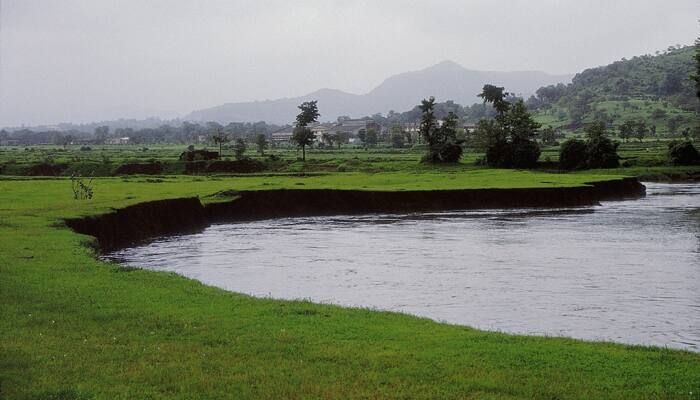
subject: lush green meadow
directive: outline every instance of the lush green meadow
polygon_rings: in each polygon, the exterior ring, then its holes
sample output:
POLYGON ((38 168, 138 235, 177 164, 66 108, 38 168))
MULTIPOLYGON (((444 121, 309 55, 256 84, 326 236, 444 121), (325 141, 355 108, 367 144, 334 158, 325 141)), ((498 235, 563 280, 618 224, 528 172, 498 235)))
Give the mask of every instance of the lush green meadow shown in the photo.
POLYGON ((198 195, 205 201, 215 201, 214 193, 226 190, 266 188, 429 189, 501 187, 539 187, 577 185, 606 177, 584 174, 553 174, 499 170, 473 170, 424 173, 342 174, 300 176, 260 175, 244 177, 226 176, 99 177, 95 182, 95 199, 88 201, 73 201, 68 178, 4 178, 0 182, 0 398, 40 399, 225 398, 345 398, 612 399, 700 399, 700 355, 688 352, 557 338, 517 336, 475 330, 400 314, 291 301, 254 298, 213 288, 173 274, 129 269, 97 260, 89 239, 64 227, 62 218, 99 213, 147 200, 198 195))
MULTIPOLYGON (((479 161, 484 159, 484 154, 467 149, 459 164, 438 166, 419 163, 426 150, 421 146, 399 149, 382 146, 366 149, 347 145, 339 149, 308 149, 306 162, 300 161, 301 151, 289 146, 268 149, 263 156, 251 149, 246 152, 246 157, 263 162, 267 173, 358 172, 420 172, 443 171, 466 171, 484 168, 479 161)), ((54 164, 66 166, 60 175, 69 176, 74 172, 82 175, 107 176, 114 175, 117 168, 124 164, 136 163, 145 164, 157 162, 163 165, 163 175, 184 174, 185 162, 179 160, 179 156, 187 147, 183 145, 154 145, 145 146, 129 145, 121 146, 115 145, 109 146, 103 145, 84 150, 79 146, 65 146, 0 147, 0 175, 25 175, 30 168, 38 164, 54 164)), ((634 140, 620 144, 621 167, 615 171, 618 175, 643 170, 648 175, 657 171, 670 171, 666 154, 669 139, 647 139, 641 142, 634 140)), ((547 164, 558 161, 559 146, 543 146, 540 158, 542 169, 556 168, 547 164)), ((234 160, 233 150, 227 149, 223 153, 224 159, 234 160)), ((679 167, 671 171, 698 171, 698 167, 679 167)))

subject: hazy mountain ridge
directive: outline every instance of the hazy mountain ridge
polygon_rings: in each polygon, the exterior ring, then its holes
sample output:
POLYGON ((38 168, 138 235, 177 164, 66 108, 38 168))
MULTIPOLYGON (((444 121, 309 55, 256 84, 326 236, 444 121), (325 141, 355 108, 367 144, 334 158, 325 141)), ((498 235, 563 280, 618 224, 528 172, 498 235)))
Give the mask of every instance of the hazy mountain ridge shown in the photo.
POLYGON ((421 70, 402 73, 390 77, 368 93, 361 95, 353 94, 334 89, 321 89, 309 94, 297 97, 262 101, 231 103, 195 111, 186 116, 186 120, 215 121, 223 123, 234 121, 247 122, 263 120, 274 123, 290 123, 297 113, 297 105, 304 101, 318 100, 323 120, 335 120, 338 116, 345 115, 359 117, 380 113, 386 114, 389 110, 400 111, 410 110, 424 98, 434 95, 439 101, 451 100, 463 104, 470 104, 480 101, 477 95, 485 83, 492 83, 507 87, 509 91, 527 96, 534 94, 539 87, 569 81, 573 75, 552 75, 537 71, 500 72, 478 71, 469 70, 451 61, 445 61, 421 70))

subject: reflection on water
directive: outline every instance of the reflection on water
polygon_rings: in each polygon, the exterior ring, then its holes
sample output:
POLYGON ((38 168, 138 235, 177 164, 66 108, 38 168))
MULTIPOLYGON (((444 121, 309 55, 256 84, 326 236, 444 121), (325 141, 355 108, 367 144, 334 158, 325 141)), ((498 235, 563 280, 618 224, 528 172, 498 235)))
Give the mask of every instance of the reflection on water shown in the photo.
POLYGON ((527 334, 563 335, 579 338, 659 345, 700 351, 700 185, 648 184, 646 199, 606 203, 597 207, 575 209, 470 211, 400 215, 376 215, 280 219, 211 226, 199 234, 165 238, 154 243, 113 253, 108 258, 149 269, 173 271, 215 286, 252 295, 291 299, 305 298, 320 302, 395 310, 484 329, 527 334))

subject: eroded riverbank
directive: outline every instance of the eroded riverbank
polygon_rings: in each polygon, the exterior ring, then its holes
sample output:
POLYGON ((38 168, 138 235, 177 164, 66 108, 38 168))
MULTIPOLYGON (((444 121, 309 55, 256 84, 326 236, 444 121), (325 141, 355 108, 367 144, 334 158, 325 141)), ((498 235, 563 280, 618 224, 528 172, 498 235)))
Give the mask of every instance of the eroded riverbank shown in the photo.
POLYGON ((100 215, 66 220, 67 225, 77 232, 94 236, 102 250, 110 250, 162 235, 196 231, 212 223, 224 221, 238 221, 297 216, 421 212, 462 209, 539 208, 591 206, 608 199, 637 198, 645 195, 645 187, 635 178, 622 178, 613 180, 593 182, 585 186, 538 188, 382 191, 364 190, 310 189, 282 189, 229 192, 234 198, 228 201, 219 201, 202 204, 198 198, 163 200, 140 203, 100 215))

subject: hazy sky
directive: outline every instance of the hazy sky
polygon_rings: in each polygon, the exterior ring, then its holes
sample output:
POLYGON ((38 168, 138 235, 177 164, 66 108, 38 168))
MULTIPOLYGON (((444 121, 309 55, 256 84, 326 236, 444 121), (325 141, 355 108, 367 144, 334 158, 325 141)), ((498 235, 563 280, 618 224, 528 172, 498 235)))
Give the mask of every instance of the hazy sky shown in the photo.
POLYGON ((574 73, 588 67, 605 64, 621 58, 653 52, 673 44, 691 44, 699 34, 700 0, 542 0, 344 1, 323 0, 315 1, 95 0, 1 0, 0 71, 0 126, 152 116, 177 117, 196 109, 230 102, 292 97, 326 87, 365 94, 389 75, 423 68, 449 58, 472 70, 540 70, 552 73, 574 73))

